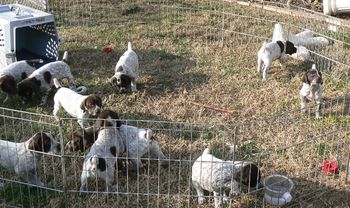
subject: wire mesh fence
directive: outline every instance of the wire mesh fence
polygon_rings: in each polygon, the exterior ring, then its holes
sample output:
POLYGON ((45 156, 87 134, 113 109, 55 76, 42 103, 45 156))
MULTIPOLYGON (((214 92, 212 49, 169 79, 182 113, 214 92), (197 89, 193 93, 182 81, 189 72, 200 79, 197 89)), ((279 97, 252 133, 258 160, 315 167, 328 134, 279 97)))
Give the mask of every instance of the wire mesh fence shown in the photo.
MULTIPOLYGON (((2 187, 0 194, 1 203, 7 206, 38 207, 84 207, 89 206, 108 207, 117 205, 121 207, 199 207, 197 194, 192 184, 192 165, 209 145, 212 149, 212 154, 218 158, 230 161, 251 161, 259 167, 262 178, 278 172, 289 177, 296 183, 292 193, 293 199, 289 206, 294 207, 318 204, 325 207, 336 202, 341 206, 348 205, 349 193, 346 189, 349 182, 349 154, 350 150, 349 125, 349 98, 347 94, 347 87, 350 60, 348 54, 349 40, 349 28, 337 23, 336 19, 317 14, 315 19, 309 16, 312 11, 296 6, 263 1, 249 6, 223 1, 105 1, 101 0, 83 1, 45 1, 45 9, 54 14, 61 33, 69 33, 67 40, 68 50, 78 45, 82 47, 90 48, 110 42, 134 41, 140 45, 155 46, 162 49, 149 55, 141 50, 138 51, 144 59, 154 56, 149 62, 160 62, 167 67, 163 60, 170 61, 177 60, 179 65, 198 65, 204 69, 225 67, 242 66, 241 70, 256 68, 256 53, 264 40, 271 40, 274 24, 279 21, 288 33, 296 34, 307 29, 322 37, 325 37, 333 43, 325 47, 310 48, 316 66, 326 75, 328 91, 323 107, 324 120, 314 120, 315 105, 309 105, 307 115, 300 115, 299 98, 294 91, 274 86, 269 89, 282 96, 270 97, 241 93, 236 105, 241 110, 231 118, 218 118, 209 113, 200 124, 202 110, 193 114, 200 119, 195 122, 180 122, 158 121, 154 118, 145 120, 122 120, 123 124, 152 129, 154 138, 166 158, 153 157, 148 150, 141 158, 142 166, 136 171, 129 167, 134 158, 127 154, 128 150, 119 155, 115 173, 116 190, 107 192, 105 178, 93 177, 89 179, 86 191, 80 191, 84 161, 89 151, 69 152, 65 147, 72 132, 79 127, 74 119, 62 119, 62 123, 57 123, 52 116, 1 108, 1 139, 13 142, 24 142, 38 132, 42 131, 52 133, 62 147, 59 153, 44 153, 39 163, 35 165, 35 173, 45 185, 37 187, 5 168, 0 168, 2 187), (191 51, 204 51, 207 57, 215 53, 219 57, 214 61, 204 60, 193 63, 189 60, 180 60, 184 56, 201 57, 199 53, 191 53, 191 51), (322 172, 325 161, 337 161, 340 173, 328 175, 322 172), (277 12, 261 8, 262 5, 276 7, 281 11, 277 12), (85 40, 79 37, 80 33, 93 37, 85 40), (107 40, 100 40, 100 33, 112 34, 104 36, 107 40), (176 52, 172 51, 170 42, 176 43, 176 52), (113 27, 120 29, 124 32, 114 34, 113 27), (228 151, 228 145, 233 146, 235 151, 228 151), (253 98, 261 103, 251 104, 253 98), (322 196, 329 201, 321 201, 322 196), (292 10, 297 16, 292 16, 292 10)), ((264 198, 264 189, 260 187, 248 187, 241 183, 243 174, 239 174, 238 189, 242 194, 228 199, 228 207, 269 207, 264 198)), ((199 78, 198 74, 186 74, 188 79, 177 79, 173 76, 165 76, 169 79, 175 79, 174 86, 167 86, 172 92, 176 92, 180 81, 201 83, 210 78, 199 78)), ((291 60, 294 66, 303 68, 277 80, 280 85, 287 85, 294 76, 311 65, 291 60)), ((221 93, 213 90, 218 96, 209 96, 208 100, 215 103, 219 98, 225 104, 224 96, 230 96, 232 92, 221 93)), ((215 196, 211 193, 205 193, 206 202, 200 207, 213 207, 215 196)), ((235 87, 237 92, 257 83, 240 83, 235 87)), ((95 56, 93 61, 102 66, 109 61, 95 56)), ((182 114, 187 117, 192 115, 186 110, 182 109, 168 114, 182 114)), ((41 9, 34 1, 17 1, 24 4, 41 9)), ((145 75, 163 73, 150 71, 151 65, 142 72, 145 75)), ((222 72, 223 76, 233 76, 237 71, 222 72)), ((95 51, 82 51, 87 56, 95 51)), ((290 85, 300 85, 295 80, 290 85)), ((107 155, 104 159, 116 159, 107 155)), ((2 3, 15 3, 12 1, 2 1, 2 3)), ((248 73, 247 80, 253 77, 248 73)), ((240 1, 247 4, 252 1, 240 1)), ((88 60, 86 65, 92 65, 88 60)), ((190 108, 187 104, 183 108, 190 108)))
MULTIPOLYGON (((173 122, 141 121, 122 121, 123 125, 127 125, 151 129, 153 133, 149 146, 158 145, 165 157, 154 156, 149 148, 142 156, 142 139, 134 144, 137 148, 132 150, 136 155, 128 154, 128 149, 118 157, 118 166, 113 174, 118 188, 112 192, 107 190, 104 178, 93 176, 88 179, 88 185, 85 191, 80 190, 83 167, 89 150, 73 152, 63 147, 60 153, 37 153, 41 158, 35 165, 35 172, 45 185, 37 187, 18 175, 5 168, 1 169, 1 180, 3 184, 1 195, 2 203, 12 206, 64 206, 68 207, 103 206, 111 206, 116 203, 120 206, 129 207, 189 207, 198 206, 197 202, 198 198, 191 181, 191 169, 194 162, 202 153, 206 147, 210 147, 215 157, 230 161, 251 161, 259 167, 262 177, 277 173, 287 175, 297 184, 292 192, 293 200, 290 206, 300 206, 322 194, 337 192, 342 193, 340 187, 346 187, 349 175, 349 125, 348 114, 343 111, 348 103, 348 98, 340 98, 326 105, 328 111, 334 112, 323 120, 317 121, 293 112, 286 113, 276 116, 234 125, 214 125, 209 127, 187 123, 173 122), (323 164, 328 160, 339 162, 339 172, 330 176, 322 172, 323 164), (131 165, 134 158, 141 158, 142 167, 137 170, 131 169, 131 165), (229 146, 234 146, 234 151, 229 151, 229 146)), ((7 141, 18 142, 25 142, 34 134, 41 131, 53 134, 62 147, 66 146, 70 133, 78 128, 77 121, 70 119, 65 119, 59 124, 50 116, 17 111, 1 108, 2 127, 1 138, 7 141)), ((229 202, 230 206, 254 206, 259 207, 268 205, 263 199, 264 188, 248 188, 238 180, 241 196, 232 198, 229 202)), ((205 206, 213 206, 214 195, 205 195, 208 201, 205 206)), ((16 155, 21 158, 21 150, 17 149, 16 155)), ((132 140, 131 133, 125 137, 132 140)), ((207 173, 203 170, 203 175, 213 173, 207 173)), ((9 148, 7 152, 15 151, 9 148)), ((103 158, 108 159, 108 155, 103 158)))

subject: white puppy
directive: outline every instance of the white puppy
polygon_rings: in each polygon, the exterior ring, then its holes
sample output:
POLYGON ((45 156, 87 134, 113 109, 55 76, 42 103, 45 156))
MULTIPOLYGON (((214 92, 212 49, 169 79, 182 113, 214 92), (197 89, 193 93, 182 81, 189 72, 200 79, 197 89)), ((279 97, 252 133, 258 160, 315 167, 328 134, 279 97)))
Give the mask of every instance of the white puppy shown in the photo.
POLYGON ((116 65, 115 69, 115 73, 113 77, 110 80, 111 85, 115 87, 121 92, 125 92, 129 87, 130 85, 132 92, 136 92, 137 90, 136 84, 136 80, 138 77, 138 72, 139 66, 138 57, 136 53, 132 50, 132 46, 130 42, 129 41, 127 51, 122 55, 116 65))
POLYGON ((145 156, 146 157, 153 156, 160 160, 161 166, 166 167, 168 164, 168 162, 164 160, 167 159, 161 150, 158 142, 154 139, 152 134, 152 130, 150 129, 139 128, 134 126, 128 125, 121 125, 119 128, 120 135, 126 147, 127 157, 131 159, 132 165, 127 169, 132 170, 137 170, 142 167, 141 157, 145 156))
POLYGON ((54 107, 53 114, 58 122, 59 121, 58 112, 62 106, 68 114, 78 119, 78 122, 83 129, 84 127, 85 119, 89 118, 91 115, 95 116, 99 114, 102 106, 102 101, 100 97, 93 95, 83 96, 72 90, 61 86, 57 79, 54 78, 54 84, 58 90, 54 97, 54 107))
POLYGON ((245 185, 252 187, 256 187, 259 183, 260 179, 260 172, 259 168, 255 165, 248 161, 224 161, 215 157, 210 154, 209 147, 203 151, 201 156, 195 161, 192 167, 192 183, 197 192, 198 196, 198 203, 201 204, 205 203, 204 190, 214 193, 215 208, 222 208, 224 202, 227 198, 226 191, 233 195, 240 195, 240 190, 238 186, 240 182, 245 185))
POLYGON ((321 119, 322 117, 322 99, 323 85, 323 81, 321 72, 318 71, 315 65, 316 64, 313 64, 311 69, 306 72, 305 73, 302 80, 303 82, 302 89, 301 87, 300 93, 301 105, 301 109, 302 113, 306 113, 307 112, 307 108, 306 108, 308 100, 309 101, 315 101, 316 105, 316 119, 321 119))
POLYGON ((272 42, 268 43, 264 42, 263 45, 258 52, 258 67, 257 71, 260 73, 262 69, 262 67, 264 67, 263 72, 263 81, 267 80, 266 79, 266 74, 274 60, 279 59, 281 67, 284 67, 285 54, 287 54, 291 55, 297 52, 297 49, 292 42, 286 41, 287 42, 277 41, 276 42, 272 42))
POLYGON ((99 178, 105 181, 106 185, 107 192, 113 191, 112 192, 116 191, 116 186, 114 178, 117 161, 117 157, 121 155, 125 150, 124 144, 121 140, 119 133, 117 129, 112 127, 113 128, 106 128, 99 131, 97 139, 91 147, 89 152, 86 156, 84 161, 83 170, 81 176, 81 184, 80 191, 87 191, 87 182, 88 178, 99 178))
POLYGON ((38 177, 37 172, 38 165, 40 161, 41 154, 37 152, 51 152, 56 153, 60 152, 60 145, 54 138, 50 133, 40 132, 34 135, 29 139, 25 142, 20 143, 16 143, 8 141, 0 140, 0 165, 14 172, 24 178, 30 183, 35 185, 44 186, 38 177))

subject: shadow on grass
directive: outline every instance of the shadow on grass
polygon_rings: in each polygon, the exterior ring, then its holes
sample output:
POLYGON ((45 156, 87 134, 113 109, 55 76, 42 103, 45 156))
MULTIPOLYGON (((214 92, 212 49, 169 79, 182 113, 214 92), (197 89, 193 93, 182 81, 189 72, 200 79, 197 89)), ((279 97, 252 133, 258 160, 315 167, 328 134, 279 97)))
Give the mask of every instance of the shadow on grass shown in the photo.
MULTIPOLYGON (((166 92, 176 93, 185 90, 183 89, 190 90, 197 86, 205 83, 208 81, 208 77, 204 74, 198 72, 194 72, 190 69, 196 65, 194 61, 183 57, 183 56, 169 53, 164 50, 150 48, 146 50, 135 50, 139 57, 139 73, 140 75, 137 81, 138 91, 143 92, 145 91, 147 95, 154 96, 161 96, 166 92)), ((124 53, 125 49, 115 49, 109 53, 105 53, 101 50, 97 49, 83 49, 79 50, 74 50, 70 51, 69 63, 72 69, 73 75, 77 81, 78 86, 81 85, 88 87, 88 93, 93 93, 106 96, 117 92, 109 85, 108 80, 114 73, 115 66, 120 56, 124 53)))

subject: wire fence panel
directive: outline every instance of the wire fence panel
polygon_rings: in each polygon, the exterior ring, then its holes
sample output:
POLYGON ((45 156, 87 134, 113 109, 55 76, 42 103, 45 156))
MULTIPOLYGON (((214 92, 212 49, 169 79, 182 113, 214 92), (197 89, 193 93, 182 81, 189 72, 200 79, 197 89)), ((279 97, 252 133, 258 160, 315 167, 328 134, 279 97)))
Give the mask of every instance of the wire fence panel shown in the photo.
MULTIPOLYGON (((136 50, 140 57, 142 79, 151 82, 140 97, 154 96, 142 104, 144 109, 140 110, 131 106, 128 112, 112 99, 117 95, 105 96, 110 105, 135 119, 121 119, 123 124, 152 130, 153 136, 147 145, 161 151, 165 156, 153 155, 149 148, 144 153, 143 140, 130 144, 132 132, 126 133, 126 149, 116 156, 105 155, 97 161, 100 169, 106 168, 114 177, 113 191, 108 189, 108 174, 99 177, 95 175, 81 179, 85 163, 93 164, 94 158, 89 155, 89 147, 80 151, 70 151, 67 145, 78 128, 76 120, 69 118, 62 118, 59 124, 52 116, 0 108, 1 140, 19 143, 26 141, 39 131, 53 134, 62 149, 56 153, 36 153, 41 159, 34 165, 34 174, 38 176, 44 185, 37 186, 7 168, 0 167, 0 204, 6 206, 31 207, 115 207, 213 207, 216 200, 225 200, 229 207, 270 207, 264 198, 264 189, 258 186, 250 187, 243 184, 244 174, 238 174, 237 181, 240 195, 220 198, 205 192, 205 203, 201 205, 192 181, 192 167, 206 148, 210 146, 213 156, 228 161, 250 161, 259 167, 262 182, 264 177, 277 173, 288 176, 295 184, 292 194, 293 198, 290 207, 304 207, 312 205, 328 206, 333 203, 343 207, 348 205, 349 164, 350 152, 349 122, 350 104, 347 87, 350 64, 348 53, 349 43, 349 28, 336 22, 334 18, 327 17, 298 6, 266 1, 243 1, 238 2, 175 0, 149 1, 67 0, 45 1, 45 9, 55 15, 60 34, 66 38, 66 43, 62 48, 72 51, 72 72, 78 75, 84 74, 86 80, 94 79, 93 85, 100 91, 107 91, 101 80, 108 76, 115 63, 115 58, 120 56, 128 40, 139 46, 136 50), (291 59, 287 62, 291 70, 273 70, 276 82, 262 84, 257 81, 256 68, 256 54, 263 42, 272 40, 274 24, 280 22, 287 34, 295 34, 308 30, 329 40, 330 44, 324 47, 310 47, 311 56, 326 80, 325 97, 322 107, 324 119, 314 120, 316 105, 309 103, 306 115, 300 113, 299 89, 301 84, 298 76, 311 67, 311 63, 291 59), (218 115, 207 109, 202 103, 212 103, 235 108, 240 110, 218 115), (327 161, 336 161, 339 166, 339 173, 328 175, 322 171, 327 161), (115 49, 111 56, 101 55, 97 49, 108 45, 115 49), (246 71, 244 75, 245 82, 239 82, 243 78, 234 76, 246 71), (160 101, 157 105, 147 105, 152 99, 160 101), (212 84, 217 77, 224 77, 224 81, 212 84), (134 170, 139 158, 143 167, 134 170), (81 191, 83 181, 87 181, 86 190, 81 191), (162 96, 169 96, 171 101, 161 100, 162 96), (202 92, 203 88, 208 88, 206 97, 202 92), (234 87, 228 89, 227 79, 234 87), (196 108, 193 103, 199 103, 200 108, 196 108)), ((41 9, 37 2, 27 0, 16 2, 41 9)), ((212 179, 212 169, 206 168, 198 172, 212 179)), ((121 95, 128 105, 137 104, 139 97, 132 95, 135 99, 128 100, 121 95)), ((227 163, 210 161, 209 165, 226 167, 227 163)), ((111 153, 110 146, 103 146, 99 151, 111 153)), ((87 145, 82 140, 78 140, 78 147, 87 145)), ((82 132, 82 138, 88 138, 87 132, 82 132)), ((15 3, 15 1, 1 1, 1 3, 15 3)), ((7 152, 19 152, 8 148, 7 152)), ((90 137, 97 140, 98 134, 90 137)), ((254 177, 248 180, 249 185, 254 177)), ((232 190, 231 177, 229 183, 232 190)))

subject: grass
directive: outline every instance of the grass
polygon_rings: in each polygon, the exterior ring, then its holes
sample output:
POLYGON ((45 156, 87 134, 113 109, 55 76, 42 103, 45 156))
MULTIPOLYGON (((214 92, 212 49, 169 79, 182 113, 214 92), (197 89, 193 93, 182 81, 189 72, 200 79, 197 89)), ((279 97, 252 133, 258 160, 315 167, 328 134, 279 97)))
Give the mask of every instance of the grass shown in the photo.
MULTIPOLYGON (((338 202, 344 201, 344 174, 332 180, 319 174, 319 165, 326 159, 344 158, 350 142, 346 126, 349 116, 343 112, 344 102, 333 102, 325 108, 326 119, 319 121, 314 120, 314 106, 310 103, 309 115, 300 115, 299 110, 299 91, 303 72, 309 68, 307 64, 287 58, 287 68, 282 70, 276 62, 268 73, 268 81, 262 83, 260 74, 256 73, 256 53, 265 37, 271 37, 273 24, 265 20, 259 20, 255 18, 283 21, 324 32, 323 24, 310 23, 254 8, 225 5, 225 16, 220 12, 223 7, 213 2, 175 1, 170 5, 159 6, 151 2, 121 2, 117 5, 102 0, 99 5, 92 5, 92 12, 73 12, 85 7, 88 3, 79 5, 68 1, 52 1, 52 5, 61 5, 64 11, 55 10, 59 20, 66 25, 59 27, 59 34, 67 41, 60 49, 69 51, 69 64, 78 84, 86 86, 89 92, 102 96, 104 108, 118 112, 123 120, 143 120, 129 122, 138 126, 152 128, 164 153, 171 161, 171 167, 162 169, 156 161, 144 160, 145 168, 138 173, 128 175, 121 171, 116 175, 120 189, 120 195, 90 194, 79 196, 73 192, 79 189, 79 179, 83 160, 82 153, 65 158, 66 178, 68 193, 67 204, 81 206, 113 206, 136 207, 146 204, 153 207, 198 207, 195 194, 190 182, 191 164, 209 144, 213 147, 215 156, 231 160, 233 156, 226 151, 227 145, 238 144, 235 160, 252 160, 260 165, 264 177, 273 173, 282 173, 295 178, 298 183, 293 196, 304 206, 317 206, 320 202, 309 197, 302 198, 318 188, 319 183, 337 193, 338 202), (140 77, 137 82, 139 92, 131 94, 119 94, 110 87, 106 80, 112 76, 116 62, 126 49, 129 40, 140 58, 140 77), (193 105, 193 102, 233 111, 233 115, 220 112, 201 106, 193 105), (236 31, 256 35, 262 38, 237 35, 236 31), (113 51, 107 54, 102 52, 104 46, 112 47, 113 51), (247 19, 236 14, 251 15, 247 19)), ((59 125, 51 118, 14 114, 20 118, 29 119, 24 121, 16 119, 0 119, 2 131, 0 135, 9 140, 23 141, 36 131, 47 130, 59 135, 59 125), (37 124, 38 119, 45 124, 37 124)), ((324 73, 324 97, 329 100, 341 101, 349 86, 345 75, 348 68, 341 65, 335 65, 331 74, 324 73)), ((60 158, 45 160, 46 172, 53 186, 62 190, 63 182, 60 173, 62 169, 60 158)), ((5 107, 52 115, 52 93, 47 106, 38 108, 35 104, 24 104, 19 100, 5 107)), ((262 194, 245 195, 232 201, 232 207, 262 206, 262 194)), ((336 43, 319 52, 348 63, 347 50, 336 43)), ((44 201, 39 193, 39 202, 43 201, 52 207, 61 207, 62 196, 48 193, 44 201)), ((68 131, 78 126, 75 120, 68 120, 61 125, 64 138, 68 131)), ((21 198, 14 197, 10 203, 22 205, 21 198)), ((23 189, 19 191, 30 200, 34 197, 23 189)), ((213 199, 201 207, 212 207, 213 199)), ((11 197, 12 193, 6 190, 4 198, 11 197)), ((7 116, 13 112, 3 112, 7 116)), ((62 110, 60 115, 67 116, 62 110)), ((12 177, 7 172, 5 177, 12 177)))

